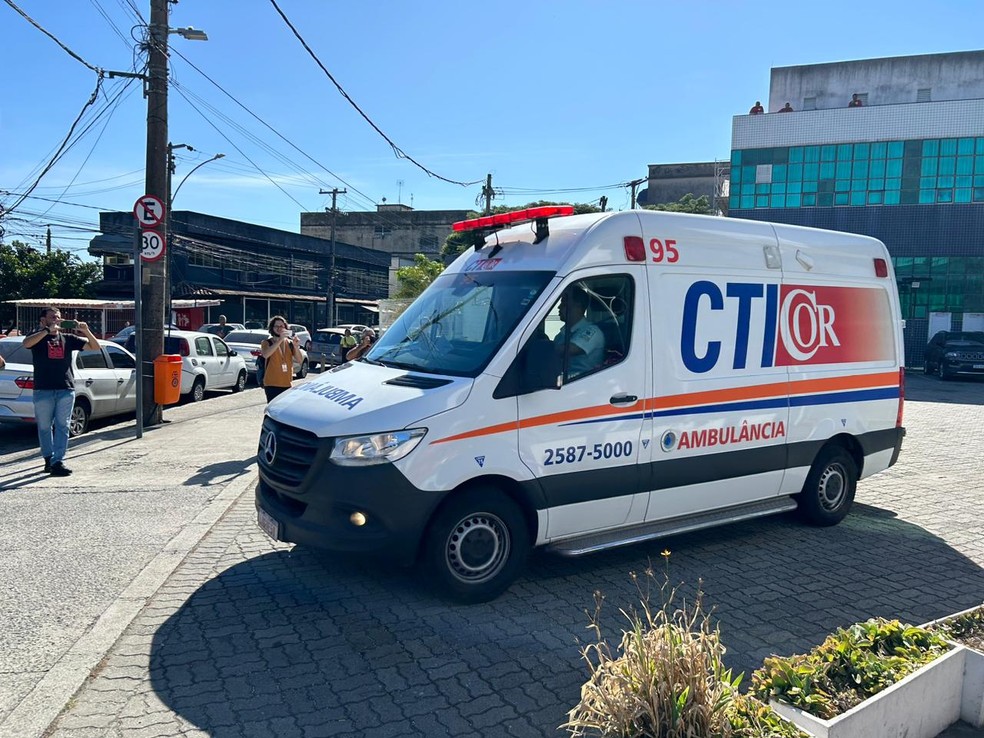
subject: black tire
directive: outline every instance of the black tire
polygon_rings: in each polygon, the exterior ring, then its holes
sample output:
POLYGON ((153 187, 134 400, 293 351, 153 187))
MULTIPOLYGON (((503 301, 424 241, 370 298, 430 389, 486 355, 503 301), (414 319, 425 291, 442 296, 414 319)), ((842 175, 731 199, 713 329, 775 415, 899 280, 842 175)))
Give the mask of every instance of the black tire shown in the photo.
POLYGON ((831 445, 823 448, 815 460, 799 496, 799 513, 807 522, 817 526, 830 526, 839 523, 849 512, 854 500, 858 475, 857 465, 853 457, 841 446, 831 445))
POLYGON ((524 566, 530 550, 530 535, 522 512, 513 500, 498 489, 485 487, 468 490, 453 497, 433 520, 426 534, 424 562, 438 588, 445 594, 462 603, 476 603, 492 600, 508 588, 524 566))
POLYGON ((194 382, 190 395, 192 402, 199 402, 204 399, 205 391, 205 380, 201 377, 197 377, 194 382))
POLYGON ((76 399, 69 421, 69 433, 70 437, 76 437, 83 434, 88 430, 90 417, 90 411, 86 402, 76 399))
POLYGON ((235 393, 241 392, 245 390, 247 383, 247 373, 244 369, 238 375, 236 383, 233 385, 232 390, 235 393))
POLYGON ((303 360, 295 377, 298 379, 302 379, 306 377, 308 373, 309 369, 309 364, 307 360, 303 360))
POLYGON ((924 362, 924 375, 929 377, 932 373, 932 365, 927 358, 924 362))

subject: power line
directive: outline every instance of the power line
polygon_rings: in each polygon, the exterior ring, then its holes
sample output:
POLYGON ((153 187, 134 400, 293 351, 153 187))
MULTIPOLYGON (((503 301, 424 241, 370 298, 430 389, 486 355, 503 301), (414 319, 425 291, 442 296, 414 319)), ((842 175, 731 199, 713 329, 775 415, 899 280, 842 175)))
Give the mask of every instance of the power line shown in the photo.
POLYGON ((102 74, 102 70, 88 62, 72 50, 28 15, 11 0, 5 0, 5 2, 32 25, 51 39, 72 57, 94 72, 100 75, 102 74))
POLYGON ((310 47, 281 9, 275 0, 269 0, 274 8, 304 48, 334 85, 340 93, 350 104, 390 146, 398 158, 404 158, 412 163, 431 177, 456 185, 467 187, 482 183, 484 180, 469 182, 455 181, 437 174, 424 166, 407 154, 399 147, 369 118, 334 78, 310 47))

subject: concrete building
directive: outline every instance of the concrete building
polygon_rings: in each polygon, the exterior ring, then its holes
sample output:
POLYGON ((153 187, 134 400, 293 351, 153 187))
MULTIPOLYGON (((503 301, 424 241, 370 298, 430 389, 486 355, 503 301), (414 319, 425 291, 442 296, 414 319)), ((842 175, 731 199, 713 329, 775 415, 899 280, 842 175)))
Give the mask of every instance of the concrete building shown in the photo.
MULTIPOLYGON (((171 214, 172 243, 170 261, 173 298, 219 299, 203 313, 205 322, 214 322, 221 313, 231 322, 264 322, 277 313, 311 328, 346 322, 376 324, 379 299, 388 297, 389 256, 335 239, 336 321, 329 319, 326 303, 331 260, 330 243, 323 239, 188 211, 176 211, 171 214)), ((90 241, 89 253, 103 260, 104 278, 97 285, 97 295, 107 299, 133 299, 133 241, 134 219, 132 213, 100 212, 101 234, 90 241)))
POLYGON ((726 213, 728 205, 728 184, 730 165, 729 161, 668 164, 649 164, 647 187, 637 195, 637 204, 642 206, 677 202, 689 193, 696 198, 706 195, 713 210, 719 210, 726 213))
POLYGON ((735 116, 733 120, 729 215, 839 230, 874 236, 886 243, 893 258, 901 294, 908 366, 920 366, 927 339, 938 330, 984 330, 984 74, 984 50, 777 68, 772 70, 768 110, 777 111, 790 101, 795 113, 735 116), (855 93, 863 105, 847 107, 855 93))
MULTIPOLYGON (((439 260, 441 247, 452 232, 452 223, 468 218, 469 210, 457 210, 417 211, 406 205, 382 203, 375 211, 337 212, 335 227, 336 239, 364 248, 387 253, 390 257, 389 289, 391 294, 397 289, 395 273, 398 268, 413 263, 415 254, 421 253, 433 260, 439 260)), ((308 212, 300 214, 300 230, 302 234, 330 240, 332 216, 330 212, 308 212)))

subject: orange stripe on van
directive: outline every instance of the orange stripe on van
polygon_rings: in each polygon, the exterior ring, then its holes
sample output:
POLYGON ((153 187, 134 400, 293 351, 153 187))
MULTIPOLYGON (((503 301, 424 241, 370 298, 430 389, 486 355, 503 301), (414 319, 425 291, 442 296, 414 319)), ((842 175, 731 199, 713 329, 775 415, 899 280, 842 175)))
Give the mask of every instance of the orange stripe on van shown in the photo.
POLYGON ((630 406, 615 408, 609 404, 568 410, 475 429, 432 441, 432 445, 546 425, 554 425, 608 416, 615 421, 621 416, 646 411, 709 405, 737 401, 763 399, 771 397, 897 386, 899 379, 896 371, 875 374, 844 376, 804 380, 794 380, 758 385, 668 396, 641 400, 630 406))

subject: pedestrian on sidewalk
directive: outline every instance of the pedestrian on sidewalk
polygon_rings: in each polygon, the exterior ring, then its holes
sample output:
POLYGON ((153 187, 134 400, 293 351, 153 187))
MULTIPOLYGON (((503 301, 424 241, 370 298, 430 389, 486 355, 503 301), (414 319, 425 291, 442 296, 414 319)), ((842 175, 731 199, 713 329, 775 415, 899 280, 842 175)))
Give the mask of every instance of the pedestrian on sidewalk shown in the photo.
POLYGON ((280 315, 272 317, 268 325, 269 337, 260 343, 261 358, 266 362, 262 381, 268 403, 291 387, 294 361, 300 364, 302 360, 299 348, 299 338, 288 330, 286 319, 280 315))
POLYGON ((22 345, 32 351, 34 374, 33 402, 41 453, 44 460, 44 471, 56 476, 68 476, 73 472, 63 464, 69 438, 69 423, 75 399, 75 382, 73 368, 73 352, 84 349, 99 350, 99 342, 85 322, 66 321, 63 325, 61 312, 55 307, 47 307, 42 310, 39 330, 24 338, 22 345), (68 331, 80 331, 86 338, 75 335, 68 331))

